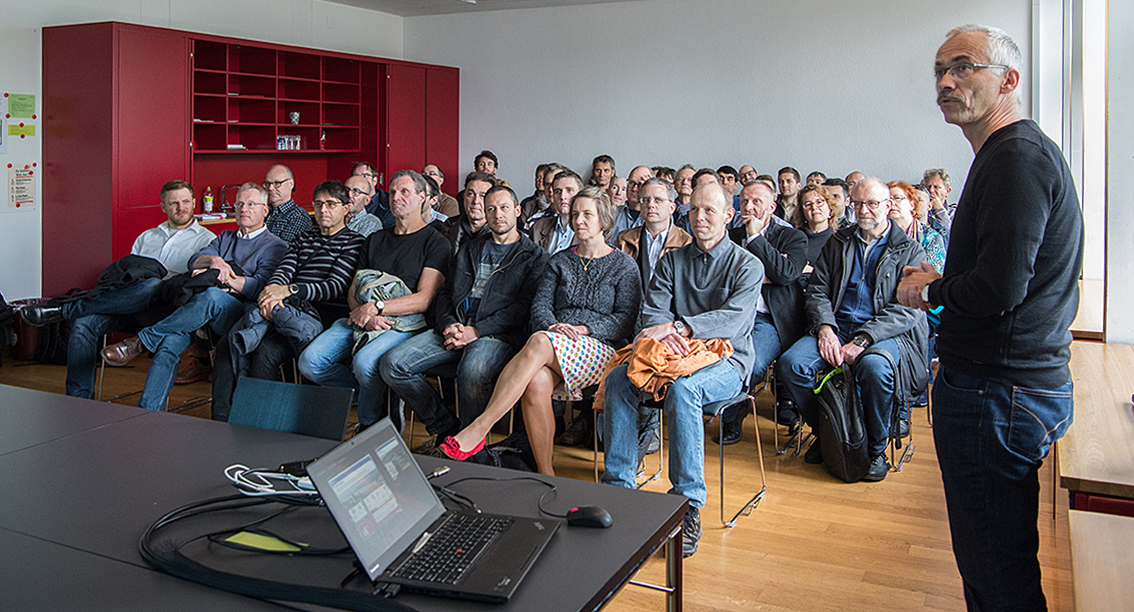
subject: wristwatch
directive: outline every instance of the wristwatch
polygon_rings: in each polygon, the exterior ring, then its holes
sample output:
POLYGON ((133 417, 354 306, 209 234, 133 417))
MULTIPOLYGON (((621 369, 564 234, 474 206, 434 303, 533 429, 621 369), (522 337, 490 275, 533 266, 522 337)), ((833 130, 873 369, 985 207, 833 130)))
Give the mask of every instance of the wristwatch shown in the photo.
POLYGON ((376 299, 375 304, 377 308, 379 316, 383 313, 384 309, 384 302, 381 300, 377 300, 376 299))
POLYGON ((685 324, 679 319, 674 321, 673 325, 674 327, 674 331, 679 335, 683 335, 687 328, 685 324))
POLYGON ((922 287, 920 294, 922 301, 929 305, 929 284, 927 284, 922 287))
POLYGON ((297 289, 295 285, 294 284, 290 284, 288 285, 289 293, 290 295, 294 295, 297 293, 297 289))
POLYGON ((865 334, 857 334, 852 338, 852 343, 863 348, 868 348, 871 343, 870 337, 865 334))

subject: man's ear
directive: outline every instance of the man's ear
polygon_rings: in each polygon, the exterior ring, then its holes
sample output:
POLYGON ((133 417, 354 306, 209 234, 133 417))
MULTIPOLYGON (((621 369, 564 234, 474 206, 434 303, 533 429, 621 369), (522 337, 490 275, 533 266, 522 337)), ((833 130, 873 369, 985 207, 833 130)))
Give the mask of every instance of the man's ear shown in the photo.
POLYGON ((1007 69, 1004 74, 1000 89, 1000 94, 1008 94, 1016 90, 1020 83, 1020 72, 1014 69, 1007 69))

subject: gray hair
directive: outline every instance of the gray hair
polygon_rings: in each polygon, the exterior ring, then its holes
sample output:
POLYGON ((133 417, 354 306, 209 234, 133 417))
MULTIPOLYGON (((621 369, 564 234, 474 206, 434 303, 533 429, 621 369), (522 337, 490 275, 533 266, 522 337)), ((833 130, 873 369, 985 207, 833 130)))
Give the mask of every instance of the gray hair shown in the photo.
POLYGON ((922 182, 924 183, 930 179, 930 178, 937 177, 941 179, 947 189, 951 189, 951 178, 944 168, 931 168, 924 171, 922 182))
POLYGON ((425 192, 428 196, 428 187, 424 177, 419 173, 413 170, 407 169, 396 171, 391 178, 389 183, 391 186, 394 181, 403 177, 410 177, 415 186, 415 191, 420 192, 425 192))
POLYGON ((673 184, 663 178, 651 177, 644 181, 639 188, 639 193, 648 186, 659 185, 665 189, 667 199, 671 201, 676 201, 678 196, 673 184))
MULTIPOLYGON (((988 56, 988 63, 1008 66, 1009 70, 1021 71, 1023 66, 1023 57, 1020 49, 1008 33, 1001 29, 989 26, 974 24, 967 24, 951 29, 946 35, 946 40, 967 32, 979 32, 986 35, 985 50, 988 56)), ((1021 96, 1020 87, 1016 87, 1011 94, 1011 99, 1018 104, 1021 96)))

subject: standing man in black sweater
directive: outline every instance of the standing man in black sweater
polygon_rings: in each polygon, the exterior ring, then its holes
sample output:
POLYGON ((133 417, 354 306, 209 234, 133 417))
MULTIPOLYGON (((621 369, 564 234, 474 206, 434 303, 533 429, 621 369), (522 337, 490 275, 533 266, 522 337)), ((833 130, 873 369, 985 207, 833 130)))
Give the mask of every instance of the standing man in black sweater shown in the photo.
POLYGON ((1071 425, 1073 404, 1069 362, 1070 325, 1077 311, 1083 235, 1082 217, 1070 171, 1056 145, 1030 120, 1021 119, 1019 108, 1021 54, 1015 43, 1000 29, 970 25, 952 29, 937 54, 934 68, 938 101, 947 122, 960 126, 976 155, 955 214, 944 275, 936 274, 928 264, 907 268, 898 293, 901 303, 925 309, 943 304, 937 344, 940 365, 934 387, 934 435, 946 495, 953 545, 969 610, 1046 610, 1038 558, 1038 470, 1050 447, 1071 425))

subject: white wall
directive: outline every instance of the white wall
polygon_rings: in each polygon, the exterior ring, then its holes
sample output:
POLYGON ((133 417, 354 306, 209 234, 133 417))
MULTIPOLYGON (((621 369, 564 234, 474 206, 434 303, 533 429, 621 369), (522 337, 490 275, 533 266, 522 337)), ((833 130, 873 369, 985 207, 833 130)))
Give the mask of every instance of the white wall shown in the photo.
POLYGON ((1134 260, 1131 254, 1131 245, 1134 241, 1134 207, 1127 189, 1127 177, 1134 176, 1134 115, 1131 111, 1130 101, 1134 95, 1134 4, 1126 0, 1110 0, 1108 20, 1108 135, 1107 174, 1116 180, 1107 181, 1107 198, 1106 281, 1107 295, 1105 329, 1107 342, 1129 344, 1134 344, 1134 260))
MULTIPOLYGON (((856 169, 888 179, 919 179, 924 168, 943 166, 954 176, 954 195, 958 196, 973 156, 959 129, 945 124, 936 106, 931 71, 935 52, 950 27, 973 21, 1005 28, 1030 57, 1032 0, 959 0, 949 3, 904 0, 846 1, 658 0, 652 1, 405 18, 405 59, 461 67, 461 169, 468 172, 475 152, 488 147, 501 157, 501 174, 523 193, 531 188, 532 171, 539 162, 558 160, 584 172, 595 155, 610 153, 623 174, 636 164, 710 166, 752 164, 770 174, 785 165, 842 176, 856 169)), ((1030 108, 1031 81, 1024 76, 1024 109, 1030 108)))
MULTIPOLYGON (((0 91, 37 94, 37 112, 42 113, 40 62, 41 29, 46 26, 103 21, 118 21, 309 47, 401 59, 403 52, 403 18, 391 15, 317 0, 140 0, 108 2, 93 0, 38 0, 34 2, 0 0, 0 91)), ((41 218, 38 207, 33 213, 0 214, 0 289, 7 300, 39 295, 41 288, 41 218)), ((40 140, 36 136, 29 151, 20 153, 19 157, 42 161, 40 140)), ((7 156, 0 156, 6 186, 6 164, 16 158, 11 147, 7 156)), ((42 121, 37 121, 37 133, 43 133, 42 121)))

